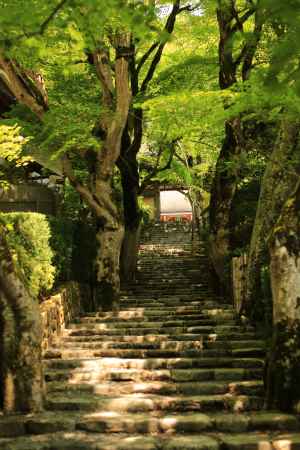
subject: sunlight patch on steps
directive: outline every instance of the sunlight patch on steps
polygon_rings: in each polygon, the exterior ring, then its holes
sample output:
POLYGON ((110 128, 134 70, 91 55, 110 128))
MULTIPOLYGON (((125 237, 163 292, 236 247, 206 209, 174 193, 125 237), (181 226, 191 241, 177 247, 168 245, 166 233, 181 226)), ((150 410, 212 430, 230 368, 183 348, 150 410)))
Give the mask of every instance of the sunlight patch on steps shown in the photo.
POLYGON ((137 409, 139 412, 153 410, 157 407, 155 401, 149 398, 145 397, 145 395, 141 393, 134 393, 125 398, 125 396, 110 400, 107 406, 108 410, 116 410, 126 412, 135 412, 137 409))
POLYGON ((285 439, 273 442, 273 449, 276 450, 292 450, 292 444, 290 440, 283 440, 285 439))
POLYGON ((151 392, 154 388, 155 389, 158 391, 162 388, 163 385, 160 383, 159 382, 155 383, 149 383, 151 384, 144 382, 145 383, 139 382, 141 383, 133 383, 132 386, 133 392, 136 393, 142 392, 146 393, 150 390, 151 392))
POLYGON ((100 411, 102 412, 97 412, 86 414, 83 417, 87 419, 106 418, 118 418, 123 415, 119 412, 115 411, 100 411))
POLYGON ((258 443, 258 450, 291 450, 293 449, 292 444, 290 440, 279 440, 274 442, 274 441, 271 443, 267 441, 262 441, 258 443))
POLYGON ((213 334, 209 334, 208 336, 208 340, 209 342, 213 342, 217 341, 218 336, 219 335, 215 333, 213 334))
POLYGON ((167 430, 168 432, 175 431, 176 431, 177 419, 174 417, 165 417, 160 420, 160 424, 161 428, 167 430))
POLYGON ((272 446, 270 442, 266 441, 262 441, 258 443, 258 450, 272 450, 272 446))
POLYGON ((133 318, 140 318, 138 317, 144 318, 145 308, 140 307, 136 307, 136 308, 129 310, 124 310, 116 312, 109 312, 105 313, 101 312, 96 313, 95 317, 92 318, 88 316, 86 318, 87 321, 91 319, 93 323, 95 323, 94 318, 95 320, 99 319, 101 320, 114 319, 114 320, 121 319, 125 319, 125 320, 133 318))

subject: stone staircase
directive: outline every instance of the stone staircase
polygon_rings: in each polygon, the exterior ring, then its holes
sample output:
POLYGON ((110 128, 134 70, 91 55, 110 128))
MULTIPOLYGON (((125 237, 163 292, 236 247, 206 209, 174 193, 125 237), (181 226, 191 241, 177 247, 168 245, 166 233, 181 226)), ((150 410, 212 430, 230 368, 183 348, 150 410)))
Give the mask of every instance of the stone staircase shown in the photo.
POLYGON ((90 314, 80 318, 67 329, 61 339, 45 356, 45 373, 47 385, 46 411, 42 414, 7 418, 0 421, 0 450, 7 450, 253 450, 300 450, 300 430, 297 416, 262 411, 264 400, 263 374, 265 349, 263 340, 257 337, 252 327, 238 323, 233 308, 209 289, 207 260, 202 242, 191 244, 189 225, 160 224, 144 230, 140 249, 139 268, 136 282, 123 288, 120 311, 90 314))

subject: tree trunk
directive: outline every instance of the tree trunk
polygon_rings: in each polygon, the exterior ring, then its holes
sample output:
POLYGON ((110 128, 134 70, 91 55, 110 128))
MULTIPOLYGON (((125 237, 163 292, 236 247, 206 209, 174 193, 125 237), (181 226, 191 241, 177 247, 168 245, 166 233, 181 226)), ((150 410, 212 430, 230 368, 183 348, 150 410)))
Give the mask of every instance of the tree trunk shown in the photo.
POLYGON ((138 249, 140 229, 141 215, 138 202, 139 186, 139 176, 137 156, 137 151, 140 147, 139 145, 138 148, 130 147, 130 139, 126 129, 123 135, 121 157, 118 165, 121 173, 121 178, 123 193, 124 221, 125 227, 125 232, 121 255, 121 278, 125 281, 132 281, 135 277, 137 266, 138 249))
POLYGON ((22 412, 33 412, 40 411, 43 406, 44 384, 42 365, 42 331, 39 305, 36 299, 32 298, 17 274, 7 245, 4 226, 0 226, 0 301, 3 329, 1 348, 2 366, 1 370, 3 395, 3 404, 5 413, 22 412))
POLYGON ((232 203, 236 190, 239 177, 239 158, 242 148, 240 140, 241 130, 240 118, 236 118, 226 123, 226 133, 225 138, 220 155, 217 162, 215 176, 211 194, 209 210, 210 214, 210 226, 209 249, 210 258, 215 272, 220 280, 222 290, 226 292, 230 284, 229 258, 230 250, 230 223, 232 203))
POLYGON ((2 50, 0 48, 0 79, 6 91, 11 97, 15 101, 26 106, 41 120, 48 107, 48 98, 43 79, 40 75, 28 70, 23 69, 15 62, 5 57, 2 50))
POLYGON ((273 341, 269 358, 267 382, 267 403, 270 408, 279 408, 283 410, 289 410, 294 407, 299 408, 300 404, 300 387, 299 383, 300 365, 300 357, 299 353, 300 343, 300 182, 292 197, 286 202, 279 219, 274 227, 269 243, 271 280, 273 297, 273 341))
POLYGON ((120 290, 119 260, 124 233, 123 227, 117 224, 117 225, 114 229, 101 226, 99 226, 96 236, 97 244, 97 254, 95 260, 96 281, 95 292, 95 304, 98 310, 111 310, 119 307, 120 290))
MULTIPOLYGON (((221 290, 229 293, 231 284, 229 264, 230 248, 230 219, 233 200, 239 179, 238 174, 240 155, 245 145, 245 138, 242 128, 240 116, 228 121, 225 125, 225 138, 217 164, 210 205, 210 257, 215 272, 221 284, 221 290)), ((219 85, 222 90, 231 88, 239 78, 244 82, 249 79, 257 47, 260 40, 264 19, 259 8, 253 8, 252 3, 247 4, 245 13, 241 15, 235 2, 218 0, 217 5, 217 16, 220 36, 219 41, 219 85), (254 27, 248 35, 247 41, 238 54, 234 50, 233 44, 236 33, 244 32, 244 24, 254 14, 254 27)), ((229 106, 225 100, 224 104, 225 110, 229 106)))
POLYGON ((128 113, 132 98, 132 94, 129 85, 129 60, 132 54, 131 34, 126 32, 119 34, 114 34, 112 40, 115 51, 114 65, 110 60, 110 50, 104 45, 94 51, 93 58, 97 74, 102 86, 102 100, 103 110, 99 122, 102 144, 99 150, 95 155, 96 159, 90 171, 89 185, 84 185, 75 175, 71 160, 68 154, 64 155, 63 162, 64 173, 85 202, 92 211, 96 219, 97 232, 96 237, 98 245, 95 263, 95 272, 96 276, 94 297, 97 308, 110 309, 117 307, 119 302, 120 290, 119 265, 121 246, 124 232, 121 223, 119 210, 114 198, 112 184, 116 162, 120 158, 122 136, 127 123, 128 113))
POLYGON ((125 229, 124 239, 123 242, 121 254, 121 279, 126 282, 135 280, 137 268, 138 254, 140 234, 140 225, 136 228, 129 228, 125 229))
POLYGON ((299 134, 300 128, 299 124, 291 123, 283 120, 278 139, 266 168, 262 182, 260 195, 251 239, 247 271, 247 279, 246 283, 247 289, 245 301, 242 309, 244 313, 250 317, 257 316, 257 312, 261 306, 256 304, 261 297, 260 281, 262 265, 267 254, 266 240, 270 231, 273 227, 283 206, 294 186, 297 175, 294 168, 297 163, 299 164, 299 134))

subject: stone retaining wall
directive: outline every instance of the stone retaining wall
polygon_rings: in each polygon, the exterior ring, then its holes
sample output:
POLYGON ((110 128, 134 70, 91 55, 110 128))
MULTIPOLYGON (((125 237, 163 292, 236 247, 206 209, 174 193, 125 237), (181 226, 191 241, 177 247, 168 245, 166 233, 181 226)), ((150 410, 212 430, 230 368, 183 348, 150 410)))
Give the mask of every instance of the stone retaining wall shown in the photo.
POLYGON ((0 188, 0 211, 3 212, 40 212, 39 213, 55 215, 57 210, 57 200, 58 202, 57 194, 52 190, 45 186, 34 184, 22 184, 18 185, 11 185, 7 191, 0 188))
POLYGON ((52 296, 41 304, 41 310, 43 329, 43 339, 42 348, 44 353, 50 346, 53 342, 63 331, 72 320, 80 315, 80 314, 84 309, 82 303, 82 286, 78 283, 72 281, 63 286, 57 294, 52 296))

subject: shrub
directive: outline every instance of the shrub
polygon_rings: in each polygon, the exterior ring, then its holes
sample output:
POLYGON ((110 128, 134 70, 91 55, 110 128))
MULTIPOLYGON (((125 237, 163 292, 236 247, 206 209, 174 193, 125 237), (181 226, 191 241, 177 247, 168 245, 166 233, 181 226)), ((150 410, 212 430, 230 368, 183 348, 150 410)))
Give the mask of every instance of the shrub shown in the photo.
POLYGON ((147 224, 151 222, 151 218, 153 214, 153 208, 148 204, 140 197, 139 200, 139 205, 141 217, 141 220, 143 224, 147 224))
POLYGON ((55 275, 55 268, 52 261, 54 255, 50 245, 50 241, 51 233, 47 217, 43 214, 28 212, 17 212, 15 213, 2 213, 0 216, 8 230, 8 242, 17 268, 29 290, 33 296, 41 296, 48 292, 53 286, 55 275))

